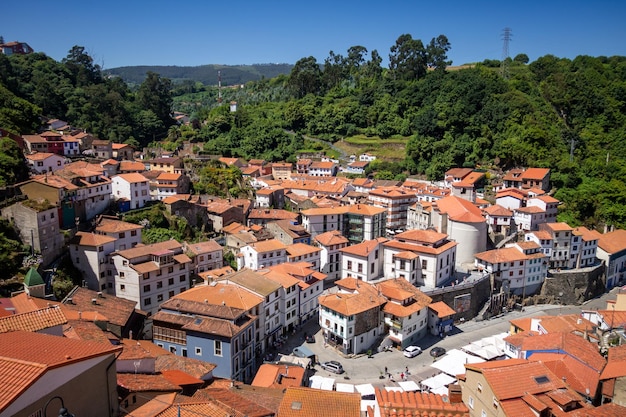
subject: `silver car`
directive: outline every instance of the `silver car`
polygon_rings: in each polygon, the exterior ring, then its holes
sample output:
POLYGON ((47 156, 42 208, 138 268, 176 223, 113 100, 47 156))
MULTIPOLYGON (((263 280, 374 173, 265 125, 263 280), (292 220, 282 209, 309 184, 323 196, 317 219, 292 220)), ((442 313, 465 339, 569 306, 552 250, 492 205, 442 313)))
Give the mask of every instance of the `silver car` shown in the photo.
POLYGON ((339 362, 335 361, 327 361, 329 362, 324 362, 319 365, 324 369, 324 370, 338 374, 340 374, 344 372, 342 365, 339 362))

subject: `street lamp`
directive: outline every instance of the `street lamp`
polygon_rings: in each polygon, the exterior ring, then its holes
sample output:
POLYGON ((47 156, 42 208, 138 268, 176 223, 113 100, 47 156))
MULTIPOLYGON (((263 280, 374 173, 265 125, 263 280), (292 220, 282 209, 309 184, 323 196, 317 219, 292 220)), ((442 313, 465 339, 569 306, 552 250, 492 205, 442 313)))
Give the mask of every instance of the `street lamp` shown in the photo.
POLYGON ((65 408, 63 398, 59 396, 54 396, 48 400, 45 405, 43 410, 44 412, 44 417, 47 417, 47 408, 52 400, 56 399, 60 400, 61 404, 61 408, 59 409, 59 413, 58 417, 76 417, 65 408))

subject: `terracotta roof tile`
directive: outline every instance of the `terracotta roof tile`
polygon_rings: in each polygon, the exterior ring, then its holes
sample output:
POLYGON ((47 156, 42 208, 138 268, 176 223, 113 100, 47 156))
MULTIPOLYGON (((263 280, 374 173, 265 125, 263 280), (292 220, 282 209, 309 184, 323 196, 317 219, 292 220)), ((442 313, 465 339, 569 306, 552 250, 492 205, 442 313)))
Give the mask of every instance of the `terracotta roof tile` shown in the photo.
POLYGON ((121 387, 130 392, 154 391, 155 392, 176 392, 181 390, 180 386, 171 382, 161 374, 140 374, 130 373, 126 374, 122 373, 117 373, 117 383, 118 387, 121 387))
POLYGON ((333 391, 327 391, 304 388, 288 388, 284 396, 277 414, 282 417, 317 417, 321 416, 328 417, 360 417, 360 395, 356 393, 344 393, 333 391))
POLYGON ((72 310, 76 312, 80 312, 84 315, 88 312, 95 312, 107 318, 110 323, 122 327, 126 326, 135 312, 136 302, 107 294, 103 294, 100 297, 97 292, 81 287, 77 287, 62 301, 64 311, 72 310), (91 302, 96 298, 96 303, 91 302))
POLYGON ((442 301, 441 301, 429 304, 429 308, 436 312, 438 317, 441 318, 447 317, 456 314, 455 310, 453 309, 444 302, 442 301))
POLYGON ((420 417, 424 416, 449 417, 470 417, 469 410, 463 403, 450 403, 449 399, 437 394, 422 392, 411 392, 389 391, 380 388, 376 388, 376 398, 382 417, 420 417))
POLYGON ((626 249, 626 230, 619 229, 611 232, 606 233, 602 235, 598 242, 598 246, 606 252, 610 254, 616 253, 626 249))
POLYGON ((485 221, 484 217, 483 217, 479 208, 469 201, 455 196, 447 196, 433 203, 435 208, 442 213, 447 213, 450 220, 466 223, 480 223, 485 221))
POLYGON ((253 386, 277 388, 283 389, 289 387, 295 387, 302 386, 305 374, 305 369, 299 366, 294 366, 266 363, 261 365, 256 374, 254 379, 251 384, 253 386))
POLYGON ((82 232, 77 232, 74 237, 70 240, 69 244, 74 244, 74 245, 94 247, 101 246, 108 243, 115 242, 116 240, 115 238, 104 235, 94 233, 82 232))
POLYGON ((324 246, 347 244, 349 242, 347 238, 342 235, 340 231, 334 230, 336 231, 331 231, 319 234, 314 239, 318 242, 324 246))
POLYGON ((143 226, 136 224, 127 222, 120 220, 102 216, 97 221, 95 231, 101 233, 116 233, 129 231, 143 229, 143 226))
POLYGON ((283 395, 282 390, 270 388, 254 387, 238 383, 231 389, 214 387, 218 384, 214 383, 210 387, 196 391, 193 396, 194 399, 211 401, 216 403, 231 410, 235 410, 243 416, 254 417, 267 417, 275 415, 283 395))
POLYGON ((67 319, 59 307, 56 306, 48 308, 0 318, 0 333, 4 333, 19 330, 35 332, 62 325, 67 323, 67 319))
POLYGON ((340 249, 341 253, 357 256, 366 257, 376 249, 380 248, 380 245, 386 243, 389 239, 381 237, 376 239, 364 241, 358 244, 353 245, 340 249))
POLYGON ((287 245, 286 250, 289 257, 304 256, 302 255, 308 254, 312 255, 321 253, 321 249, 315 246, 310 245, 303 243, 293 243, 295 244, 287 245))

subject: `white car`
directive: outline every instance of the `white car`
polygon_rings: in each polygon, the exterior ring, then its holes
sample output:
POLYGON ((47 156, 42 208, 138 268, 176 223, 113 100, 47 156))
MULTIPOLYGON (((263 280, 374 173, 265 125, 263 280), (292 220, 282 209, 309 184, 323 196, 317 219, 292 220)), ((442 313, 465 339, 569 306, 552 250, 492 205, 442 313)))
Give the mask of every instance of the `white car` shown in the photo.
POLYGON ((418 355, 422 352, 421 348, 417 346, 409 346, 403 350, 403 355, 408 358, 410 358, 414 357, 418 355))

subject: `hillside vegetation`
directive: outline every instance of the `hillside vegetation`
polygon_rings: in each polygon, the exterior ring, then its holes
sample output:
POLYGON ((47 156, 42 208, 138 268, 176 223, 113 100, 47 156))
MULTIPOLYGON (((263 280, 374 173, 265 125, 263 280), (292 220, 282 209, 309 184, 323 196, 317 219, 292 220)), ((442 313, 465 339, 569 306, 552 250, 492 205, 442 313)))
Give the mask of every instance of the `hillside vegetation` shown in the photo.
POLYGON ((17 133, 29 133, 37 125, 37 114, 60 118, 106 139, 135 142, 142 145, 158 140, 164 149, 173 149, 190 140, 199 152, 247 158, 295 161, 298 150, 320 145, 307 142, 306 137, 322 139, 337 144, 363 148, 389 159, 380 164, 386 176, 419 175, 438 180, 451 167, 479 167, 502 171, 515 167, 550 167, 556 197, 563 202, 558 219, 576 225, 626 227, 626 145, 626 57, 577 57, 573 60, 547 55, 531 63, 523 53, 508 61, 508 71, 501 74, 499 61, 486 60, 471 67, 448 71, 447 53, 451 46, 443 34, 425 43, 406 34, 399 37, 389 50, 389 67, 383 69, 379 52, 360 46, 350 47, 344 55, 331 52, 322 64, 310 56, 297 61, 288 74, 246 83, 245 88, 223 90, 224 102, 237 101, 237 112, 230 112, 228 105, 217 106, 216 91, 193 79, 197 91, 185 90, 162 74, 150 73, 136 91, 117 78, 106 78, 78 46, 60 64, 38 53, 25 56, 0 57, 0 101, 17 106, 0 110, 0 121, 17 133), (174 126, 166 111, 186 107, 193 118, 191 126, 174 126), (204 92, 203 98, 189 95, 204 92))

